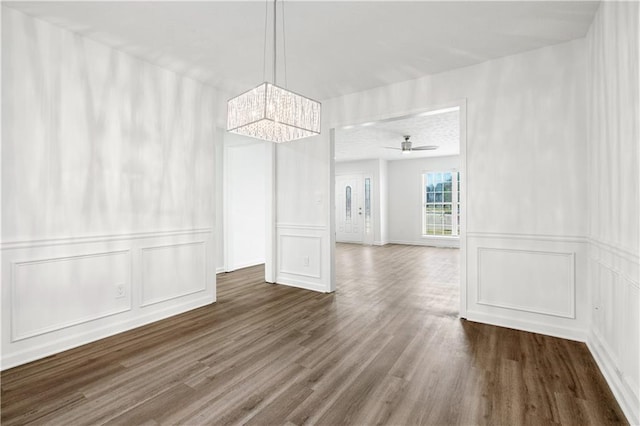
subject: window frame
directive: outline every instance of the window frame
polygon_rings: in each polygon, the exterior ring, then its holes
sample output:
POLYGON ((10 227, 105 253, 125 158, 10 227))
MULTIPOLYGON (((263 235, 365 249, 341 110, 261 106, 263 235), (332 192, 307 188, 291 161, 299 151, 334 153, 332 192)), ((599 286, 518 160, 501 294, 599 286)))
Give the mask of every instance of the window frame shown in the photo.
MULTIPOLYGON (((459 239, 460 234, 461 222, 460 203, 461 205, 460 180, 460 171, 456 168, 450 168, 452 169, 422 170, 420 179, 421 183, 421 229, 420 234, 422 238, 426 238, 459 239), (443 204, 451 204, 451 212, 452 222, 450 235, 442 234, 431 234, 427 233, 427 209, 428 205, 443 204), (427 197, 427 191, 428 175, 439 174, 444 174, 450 172, 452 176, 451 197, 451 202, 428 202, 427 197)), ((441 224, 442 229, 444 230, 444 224, 441 224)))

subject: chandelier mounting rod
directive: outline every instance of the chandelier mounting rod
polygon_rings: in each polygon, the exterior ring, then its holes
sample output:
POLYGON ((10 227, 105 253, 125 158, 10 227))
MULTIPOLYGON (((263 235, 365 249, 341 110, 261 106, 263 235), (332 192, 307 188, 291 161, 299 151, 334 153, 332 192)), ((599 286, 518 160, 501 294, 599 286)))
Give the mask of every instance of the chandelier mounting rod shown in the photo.
POLYGON ((273 84, 277 84, 276 75, 276 71, 277 57, 276 53, 277 49, 276 29, 277 29, 276 21, 277 11, 277 0, 274 0, 273 13, 273 84))

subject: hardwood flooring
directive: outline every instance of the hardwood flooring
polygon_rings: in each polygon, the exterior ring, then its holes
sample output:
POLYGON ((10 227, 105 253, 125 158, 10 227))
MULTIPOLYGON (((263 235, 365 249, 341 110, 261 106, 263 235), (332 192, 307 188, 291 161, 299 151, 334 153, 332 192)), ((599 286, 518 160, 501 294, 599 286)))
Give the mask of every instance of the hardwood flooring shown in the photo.
POLYGON ((623 424, 627 422, 584 344, 550 337, 458 320, 458 250, 403 246, 370 247, 337 245, 338 291, 334 294, 321 294, 289 287, 263 284, 263 266, 218 276, 218 303, 1 373, 2 385, 2 425, 37 423, 61 425, 102 424, 249 424, 253 425, 350 424, 364 425, 447 424, 537 425, 566 424, 623 424))

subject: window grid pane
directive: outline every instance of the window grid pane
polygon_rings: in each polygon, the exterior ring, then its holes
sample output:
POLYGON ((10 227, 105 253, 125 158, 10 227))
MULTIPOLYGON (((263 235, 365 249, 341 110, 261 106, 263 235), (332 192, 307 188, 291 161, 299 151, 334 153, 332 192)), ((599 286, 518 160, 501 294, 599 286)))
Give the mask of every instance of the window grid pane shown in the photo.
POLYGON ((450 236, 459 234, 460 211, 459 206, 460 197, 459 190, 459 181, 460 177, 459 172, 450 172, 437 172, 427 173, 423 174, 424 192, 423 235, 429 235, 450 236))

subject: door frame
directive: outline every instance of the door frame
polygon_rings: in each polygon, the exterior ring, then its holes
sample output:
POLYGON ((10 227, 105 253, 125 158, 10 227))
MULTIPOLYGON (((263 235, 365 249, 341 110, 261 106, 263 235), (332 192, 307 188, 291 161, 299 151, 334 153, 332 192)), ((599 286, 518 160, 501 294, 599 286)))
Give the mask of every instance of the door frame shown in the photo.
POLYGON ((332 240, 332 252, 330 268, 335 277, 335 258, 333 254, 335 247, 336 224, 335 219, 335 154, 335 130, 347 127, 397 120, 439 110, 448 109, 457 107, 459 111, 460 162, 460 232, 459 236, 460 248, 460 294, 459 317, 467 318, 467 291, 468 287, 467 278, 467 208, 468 204, 467 187, 467 98, 447 103, 427 106, 373 117, 364 117, 355 122, 348 122, 332 124, 330 131, 330 172, 332 172, 329 198, 332 204, 331 213, 334 219, 329 221, 332 240))
MULTIPOLYGON (((369 177, 371 184, 371 201, 373 204, 373 177, 370 172, 360 171, 355 171, 351 173, 339 173, 335 174, 336 184, 339 177, 355 177, 359 182, 360 188, 359 201, 361 205, 362 212, 362 216, 360 225, 362 230, 362 237, 361 241, 343 241, 350 243, 368 245, 373 245, 374 237, 373 225, 371 232, 367 233, 365 225, 365 180, 369 177)), ((373 223, 374 217, 374 211, 371 207, 371 220, 373 223)), ((337 239, 337 229, 338 225, 336 216, 336 241, 337 239)), ((337 215, 337 204, 335 210, 337 215)))

